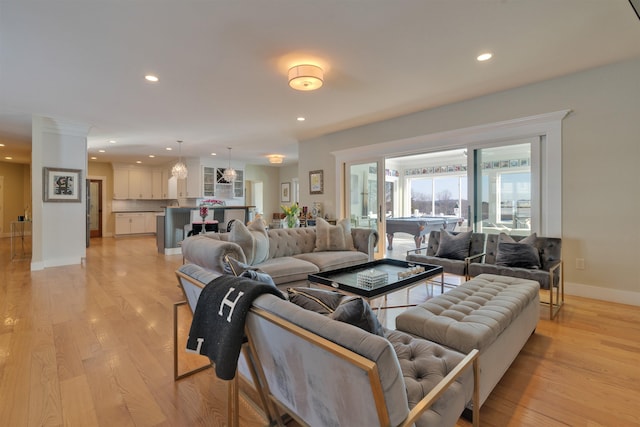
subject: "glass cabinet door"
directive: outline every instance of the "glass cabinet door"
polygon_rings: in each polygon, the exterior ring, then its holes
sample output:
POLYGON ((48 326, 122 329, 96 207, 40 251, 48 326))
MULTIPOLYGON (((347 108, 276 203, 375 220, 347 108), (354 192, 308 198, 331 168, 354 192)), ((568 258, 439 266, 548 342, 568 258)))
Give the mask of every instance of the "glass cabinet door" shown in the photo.
POLYGON ((203 195, 206 197, 211 197, 215 195, 215 180, 216 176, 215 172, 215 168, 211 167, 206 167, 206 165, 203 169, 203 195))

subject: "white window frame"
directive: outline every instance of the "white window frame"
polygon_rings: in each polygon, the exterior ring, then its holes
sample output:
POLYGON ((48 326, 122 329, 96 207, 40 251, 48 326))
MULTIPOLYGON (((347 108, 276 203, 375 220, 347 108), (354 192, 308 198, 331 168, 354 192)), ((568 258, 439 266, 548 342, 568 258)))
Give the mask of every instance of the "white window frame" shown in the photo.
MULTIPOLYGON (((373 156, 391 157, 475 146, 476 147, 489 142, 502 141, 540 136, 541 149, 540 153, 540 224, 538 229, 542 235, 550 237, 562 237, 562 121, 571 110, 563 110, 543 114, 488 124, 418 136, 404 139, 346 149, 332 152, 335 157, 335 182, 342 182, 343 163, 369 159, 373 156)), ((335 204, 338 208, 338 212, 345 212, 343 188, 335 196, 335 204)))

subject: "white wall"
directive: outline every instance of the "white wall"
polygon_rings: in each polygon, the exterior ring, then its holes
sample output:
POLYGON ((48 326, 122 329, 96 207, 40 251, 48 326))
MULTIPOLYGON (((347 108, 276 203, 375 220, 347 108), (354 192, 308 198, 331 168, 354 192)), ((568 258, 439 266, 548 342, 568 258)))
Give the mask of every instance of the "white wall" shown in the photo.
POLYGON ((270 222, 272 213, 281 211, 279 205, 280 195, 280 188, 279 184, 280 168, 278 167, 270 166, 246 165, 245 170, 245 179, 256 182, 258 181, 263 182, 263 211, 265 221, 270 222))
POLYGON ((85 183, 87 167, 87 157, 86 138, 88 127, 76 124, 66 123, 43 117, 34 116, 32 122, 32 171, 33 239, 33 250, 31 264, 31 270, 40 270, 47 267, 80 264, 86 255, 86 212, 85 183), (80 202, 43 202, 43 167, 55 167, 81 170, 81 178, 79 184, 82 198, 80 202))
POLYGON ((563 254, 567 292, 592 297, 640 305, 640 270, 634 265, 640 257, 640 230, 635 223, 640 207, 640 172, 637 164, 640 158, 640 58, 631 60, 481 97, 364 126, 305 141, 299 144, 299 172, 301 187, 301 204, 309 204, 316 200, 321 201, 328 210, 335 209, 336 175, 332 151, 386 142, 568 109, 573 111, 563 122, 562 175, 562 204, 563 254), (317 169, 324 169, 325 191, 323 195, 309 195, 307 172, 317 169), (585 259, 585 270, 576 270, 576 257, 585 259))

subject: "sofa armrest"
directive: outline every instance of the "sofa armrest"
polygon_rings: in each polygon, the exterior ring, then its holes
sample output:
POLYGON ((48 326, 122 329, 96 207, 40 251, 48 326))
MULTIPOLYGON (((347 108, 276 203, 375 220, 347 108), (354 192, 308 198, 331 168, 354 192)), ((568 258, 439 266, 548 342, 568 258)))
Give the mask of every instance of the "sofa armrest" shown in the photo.
POLYGON ((369 255, 369 260, 373 260, 374 249, 378 242, 378 235, 377 230, 366 228, 352 228, 351 231, 355 249, 359 251, 369 255))
POLYGON ((224 259, 226 255, 246 264, 246 258, 241 247, 237 243, 215 239, 202 235, 196 235, 183 240, 182 245, 182 252, 185 262, 196 264, 206 269, 220 274, 224 274, 224 259))
MULTIPOLYGON (((485 252, 483 252, 478 254, 470 256, 465 258, 465 263, 468 264, 472 262, 474 260, 485 256, 485 252)), ((480 262, 479 260, 478 262, 480 262)))
POLYGON ((451 385, 468 368, 472 366, 473 372, 474 383, 473 400, 473 411, 472 422, 474 427, 479 427, 479 372, 478 361, 479 351, 474 349, 444 378, 422 399, 418 402, 410 412, 406 420, 400 426, 405 427, 413 426, 420 417, 451 385))

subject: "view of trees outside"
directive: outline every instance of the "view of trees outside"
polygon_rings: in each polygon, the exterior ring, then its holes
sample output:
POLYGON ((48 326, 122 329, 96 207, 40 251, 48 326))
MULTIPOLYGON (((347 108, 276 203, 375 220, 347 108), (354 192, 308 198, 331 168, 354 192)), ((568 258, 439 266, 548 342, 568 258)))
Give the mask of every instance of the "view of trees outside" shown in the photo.
POLYGON ((460 176, 447 176, 432 178, 414 178, 409 180, 409 184, 411 189, 411 212, 413 213, 417 209, 422 215, 455 215, 457 214, 466 219, 468 210, 467 189, 467 175, 460 176))

